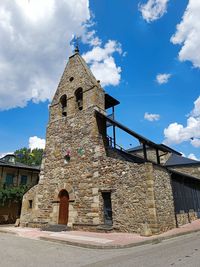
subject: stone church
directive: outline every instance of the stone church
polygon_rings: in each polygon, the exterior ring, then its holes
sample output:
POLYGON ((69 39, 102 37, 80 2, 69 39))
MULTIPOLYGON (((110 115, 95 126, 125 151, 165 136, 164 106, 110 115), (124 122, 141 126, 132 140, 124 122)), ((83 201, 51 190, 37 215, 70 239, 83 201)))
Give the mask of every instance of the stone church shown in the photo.
POLYGON ((184 158, 176 151, 164 145, 157 144, 131 130, 117 121, 114 116, 115 107, 119 104, 118 100, 107 94, 93 75, 76 48, 74 55, 70 57, 60 81, 50 107, 49 123, 47 127, 45 152, 42 163, 39 182, 24 195, 20 221, 21 226, 39 227, 56 224, 66 225, 74 229, 80 229, 94 231, 107 230, 141 233, 146 225, 152 234, 160 233, 195 219, 199 216, 200 200, 200 162, 184 158), (126 150, 116 144, 116 129, 119 129, 139 141, 139 147, 126 150), (112 116, 108 116, 107 110, 112 110, 112 116), (110 131, 113 136, 108 136, 110 131))

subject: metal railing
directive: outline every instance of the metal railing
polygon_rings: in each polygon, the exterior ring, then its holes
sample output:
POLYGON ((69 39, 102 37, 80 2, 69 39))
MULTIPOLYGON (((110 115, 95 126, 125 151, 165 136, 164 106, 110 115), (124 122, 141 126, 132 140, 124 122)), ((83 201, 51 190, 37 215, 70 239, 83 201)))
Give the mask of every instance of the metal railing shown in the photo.
POLYGON ((117 144, 116 143, 114 140, 115 139, 107 135, 108 142, 108 146, 111 147, 120 149, 122 151, 126 152, 126 150, 121 146, 117 144))

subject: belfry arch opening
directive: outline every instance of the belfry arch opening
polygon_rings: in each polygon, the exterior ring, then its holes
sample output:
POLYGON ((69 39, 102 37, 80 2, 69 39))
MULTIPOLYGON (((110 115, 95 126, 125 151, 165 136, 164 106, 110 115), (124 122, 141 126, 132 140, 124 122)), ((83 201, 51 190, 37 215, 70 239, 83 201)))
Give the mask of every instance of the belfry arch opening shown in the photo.
POLYGON ((67 225, 68 221, 69 205, 69 196, 68 192, 64 189, 62 189, 59 194, 58 197, 60 201, 59 209, 59 213, 58 224, 60 224, 67 225))
POLYGON ((76 107, 78 110, 82 110, 83 108, 83 90, 81 87, 79 88, 75 91, 75 95, 76 107))
POLYGON ((65 94, 60 97, 60 101, 62 112, 62 116, 65 117, 67 116, 67 95, 65 94))

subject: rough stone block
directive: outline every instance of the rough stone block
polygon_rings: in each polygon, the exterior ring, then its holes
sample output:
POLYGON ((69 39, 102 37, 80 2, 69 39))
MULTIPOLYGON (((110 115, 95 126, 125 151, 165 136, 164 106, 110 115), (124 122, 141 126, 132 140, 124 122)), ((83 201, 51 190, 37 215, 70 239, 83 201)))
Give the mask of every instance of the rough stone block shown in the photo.
POLYGON ((94 219, 93 217, 93 224, 99 224, 100 222, 99 217, 95 217, 94 219))
POLYGON ((99 188, 92 188, 92 194, 94 195, 98 195, 99 191, 99 188))
POLYGON ((99 196, 94 196, 93 199, 94 204, 95 203, 99 203, 99 196))

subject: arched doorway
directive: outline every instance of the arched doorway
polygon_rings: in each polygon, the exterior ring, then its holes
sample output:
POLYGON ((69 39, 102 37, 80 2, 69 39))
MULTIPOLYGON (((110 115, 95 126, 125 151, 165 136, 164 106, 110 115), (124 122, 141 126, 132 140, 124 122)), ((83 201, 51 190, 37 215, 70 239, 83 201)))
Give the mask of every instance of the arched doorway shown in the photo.
POLYGON ((69 201, 69 195, 67 191, 63 189, 64 190, 61 190, 58 196, 60 200, 59 211, 59 213, 58 224, 62 224, 67 225, 68 221, 68 217, 69 201))

